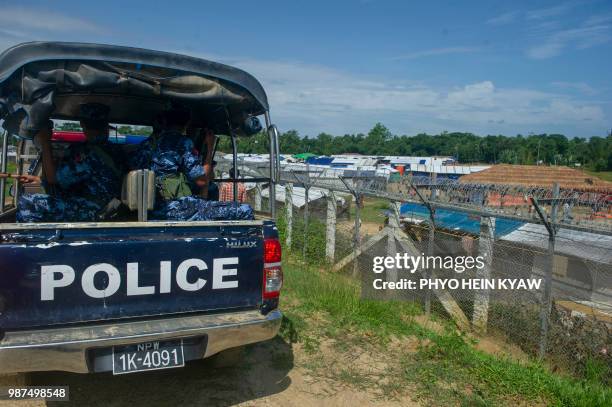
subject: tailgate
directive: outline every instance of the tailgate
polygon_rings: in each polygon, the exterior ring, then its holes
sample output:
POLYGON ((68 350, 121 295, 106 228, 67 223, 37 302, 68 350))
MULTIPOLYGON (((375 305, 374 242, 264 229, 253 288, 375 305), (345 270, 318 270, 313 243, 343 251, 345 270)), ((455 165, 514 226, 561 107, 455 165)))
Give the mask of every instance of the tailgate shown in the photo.
POLYGON ((88 228, 3 231, 0 247, 0 309, 0 329, 5 330, 62 324, 139 317, 161 316, 166 314, 257 308, 262 304, 263 232, 262 224, 255 221, 220 226, 210 225, 177 224, 158 226, 148 223, 146 227, 94 227, 88 228))

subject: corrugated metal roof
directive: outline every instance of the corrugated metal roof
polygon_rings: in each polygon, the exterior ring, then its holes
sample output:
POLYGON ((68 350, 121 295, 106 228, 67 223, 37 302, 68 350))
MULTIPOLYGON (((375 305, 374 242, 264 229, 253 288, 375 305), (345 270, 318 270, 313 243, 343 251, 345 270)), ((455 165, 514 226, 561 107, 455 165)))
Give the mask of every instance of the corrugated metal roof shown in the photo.
POLYGON ((479 183, 532 186, 537 186, 551 188, 555 182, 559 183, 561 188, 582 191, 587 191, 608 193, 612 191, 612 182, 606 181, 577 169, 561 166, 510 165, 508 164, 499 164, 478 172, 462 177, 460 182, 465 183, 479 183))
MULTIPOLYGON (((602 235, 593 233, 571 230, 560 228, 557 233, 555 241, 555 252, 600 263, 612 264, 612 236, 602 235)), ((545 250, 548 248, 548 233, 544 225, 527 223, 515 230, 501 237, 502 240, 520 243, 536 247, 545 250)))
MULTIPOLYGON (((571 256, 605 264, 612 264, 612 236, 565 229, 561 227, 557 233, 555 244, 555 252, 562 255, 571 256)), ((496 237, 501 240, 523 244, 545 251, 548 247, 548 232, 543 225, 496 218, 496 237)), ((435 213, 436 225, 445 229, 461 231, 473 234, 480 234, 480 218, 456 211, 441 209, 437 209, 435 213)), ((425 206, 413 203, 404 203, 401 207, 401 215, 409 220, 428 219, 429 213, 425 206)))
MULTIPOLYGON (((306 201, 305 196, 305 188, 294 186, 292 195, 293 207, 302 208, 305 204, 306 201)), ((308 198, 309 203, 326 197, 328 193, 328 190, 321 189, 313 187, 309 189, 308 198)), ((276 185, 276 201, 284 203, 286 198, 286 189, 284 185, 276 185)), ((339 205, 344 205, 346 202, 345 198, 336 193, 336 200, 339 205)), ((262 189, 262 196, 269 199, 269 188, 262 189)))

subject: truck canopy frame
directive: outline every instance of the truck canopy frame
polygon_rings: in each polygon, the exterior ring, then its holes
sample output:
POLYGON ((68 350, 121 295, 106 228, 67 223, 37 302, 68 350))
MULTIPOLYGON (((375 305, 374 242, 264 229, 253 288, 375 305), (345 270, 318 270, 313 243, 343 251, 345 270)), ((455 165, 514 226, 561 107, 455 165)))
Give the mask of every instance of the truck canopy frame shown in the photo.
MULTIPOLYGON (((191 127, 209 128, 216 134, 228 135, 232 138, 233 162, 236 168, 236 137, 252 135, 245 123, 249 118, 264 115, 266 127, 270 140, 270 185, 273 190, 280 170, 278 161, 279 157, 278 131, 271 121, 267 96, 261 84, 250 74, 240 69, 212 61, 173 53, 120 46, 70 42, 29 42, 14 46, 0 54, 0 118, 6 131, 2 138, 2 172, 6 172, 8 133, 30 140, 50 119, 80 120, 80 105, 87 103, 101 103, 110 107, 109 122, 142 125, 153 125, 158 115, 173 103, 178 103, 190 109, 192 114, 191 127)), ((0 216, 5 212, 5 179, 0 179, 0 216)), ((276 214, 275 201, 271 199, 270 210, 273 219, 276 214)), ((238 182, 236 178, 223 181, 238 182)), ((234 186, 234 200, 237 193, 234 186)))
POLYGON ((261 85, 253 76, 237 68, 199 58, 166 52, 119 46, 63 42, 30 42, 11 47, 0 55, 0 118, 5 120, 4 126, 11 133, 30 139, 47 118, 79 120, 79 104, 96 102, 110 106, 109 122, 141 125, 152 124, 156 115, 167 107, 169 102, 178 102, 190 108, 194 119, 193 126, 204 125, 219 134, 247 135, 240 128, 247 117, 263 115, 269 108, 266 93, 261 85))

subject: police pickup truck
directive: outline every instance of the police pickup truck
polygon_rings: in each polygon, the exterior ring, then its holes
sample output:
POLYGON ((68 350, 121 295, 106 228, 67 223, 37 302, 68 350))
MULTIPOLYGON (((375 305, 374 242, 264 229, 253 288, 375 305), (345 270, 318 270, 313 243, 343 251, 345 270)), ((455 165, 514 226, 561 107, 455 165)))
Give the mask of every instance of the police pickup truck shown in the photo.
MULTIPOLYGON (((152 221, 147 218, 155 193, 147 170, 126 174, 124 204, 131 210, 125 218, 89 223, 15 223, 15 204, 22 187, 13 188, 12 197, 5 193, 5 178, 0 187, 0 374, 38 371, 105 372, 120 374, 184 366, 187 361, 206 358, 223 351, 275 337, 280 326, 279 295, 282 283, 281 250, 274 221, 275 211, 274 199, 270 203, 271 217, 260 214, 253 221, 232 220, 188 222, 152 221)), ((231 139, 234 152, 233 166, 237 168, 236 139, 250 135, 246 124, 263 115, 270 140, 270 169, 261 178, 248 181, 268 183, 273 197, 278 173, 278 130, 271 124, 266 94, 257 80, 244 71, 218 63, 181 55, 133 48, 90 44, 37 42, 18 45, 0 54, 0 118, 3 122, 2 172, 6 172, 8 136, 21 139, 16 161, 18 173, 27 171, 22 148, 48 118, 75 121, 79 104, 100 102, 110 107, 110 122, 149 126, 169 102, 181 102, 192 110, 192 127, 204 126, 231 139)))

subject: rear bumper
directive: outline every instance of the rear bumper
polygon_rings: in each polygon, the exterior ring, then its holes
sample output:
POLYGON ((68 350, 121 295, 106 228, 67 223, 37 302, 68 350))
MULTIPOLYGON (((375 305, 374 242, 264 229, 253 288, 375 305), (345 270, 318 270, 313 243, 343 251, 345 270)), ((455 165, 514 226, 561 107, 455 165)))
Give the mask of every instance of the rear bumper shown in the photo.
POLYGON ((7 332, 0 342, 0 373, 7 373, 41 371, 63 371, 86 373, 93 371, 90 352, 96 349, 128 344, 161 340, 207 336, 207 345, 200 358, 206 358, 226 349, 270 339, 277 335, 281 323, 282 313, 276 309, 264 316, 257 310, 222 314, 186 316, 154 320, 38 330, 13 332, 7 332))

